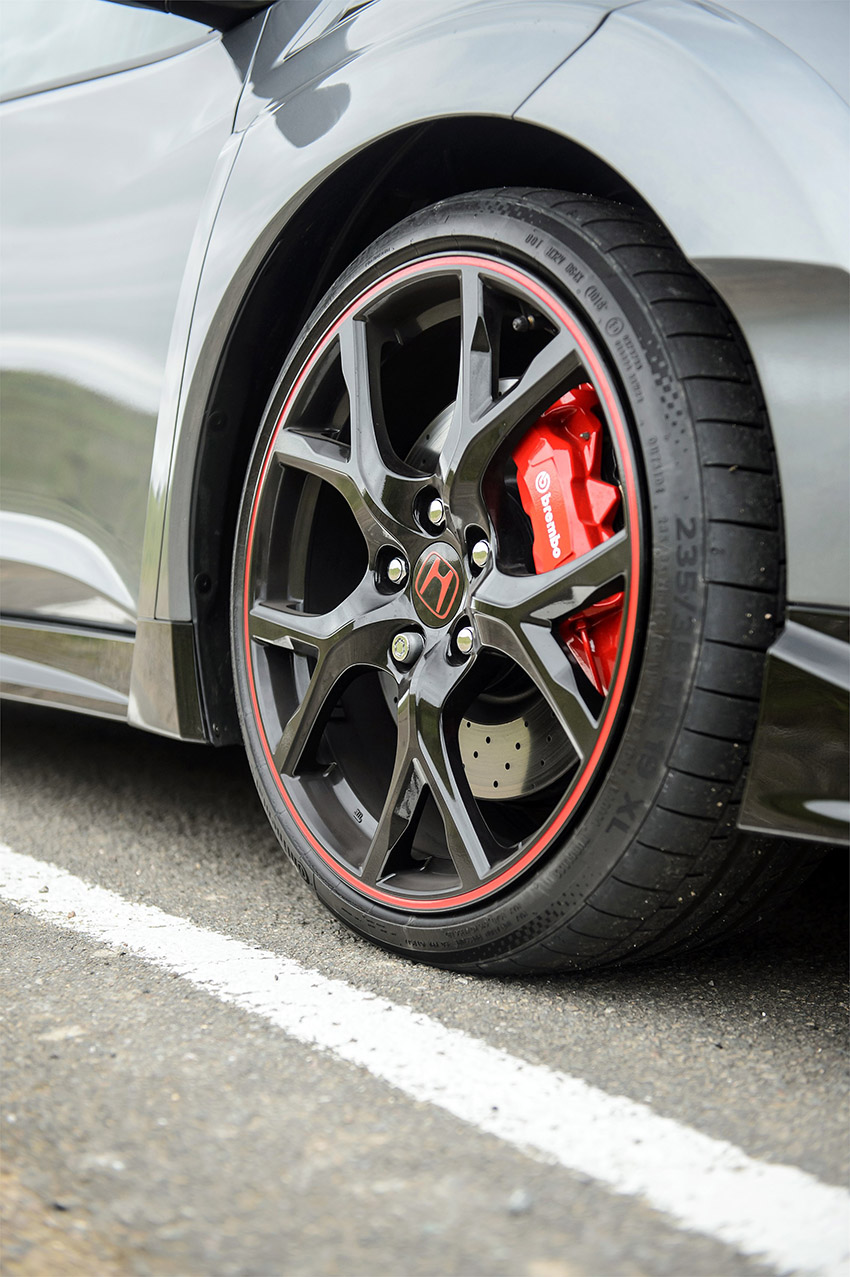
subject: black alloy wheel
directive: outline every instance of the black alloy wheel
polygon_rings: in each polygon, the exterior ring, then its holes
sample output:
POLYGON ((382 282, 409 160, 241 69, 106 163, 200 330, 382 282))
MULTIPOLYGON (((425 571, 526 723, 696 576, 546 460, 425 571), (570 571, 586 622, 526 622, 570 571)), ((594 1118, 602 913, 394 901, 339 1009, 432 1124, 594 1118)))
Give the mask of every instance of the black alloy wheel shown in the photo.
MULTIPOLYGON (((602 936, 587 936, 585 912, 605 889, 627 895, 624 856, 638 857, 635 833, 647 816, 679 812, 659 799, 672 784, 668 757, 682 742, 686 713, 694 702, 708 606, 706 479, 694 443, 693 417, 635 272, 613 272, 590 227, 596 222, 628 226, 631 240, 664 237, 630 211, 593 201, 507 193, 461 198, 418 215, 363 254, 321 306, 284 370, 259 436, 243 499, 234 566, 233 645, 238 697, 248 751, 271 820, 289 856, 330 907, 356 929, 391 948, 446 965, 485 970, 556 967, 623 957, 657 940, 657 912, 723 832, 723 864, 740 858, 740 837, 722 823, 734 809, 738 741, 721 776, 691 777, 681 785, 686 850, 647 843, 642 859, 665 857, 602 936), (686 575, 687 617, 676 617, 666 595, 677 570, 686 575), (678 534, 678 562, 659 567, 658 543, 678 534), (667 489, 658 464, 681 468, 667 489), (660 716, 652 741, 640 736, 660 716)), ((769 474, 776 532, 767 546, 772 617, 777 617, 780 551, 775 479, 769 474)), ((663 920, 679 943, 691 936, 692 896, 663 920)), ((776 623, 744 645, 748 679, 776 623)), ((739 361, 741 344, 714 298, 710 312, 739 361)), ((773 463, 761 410, 754 434, 773 463)))

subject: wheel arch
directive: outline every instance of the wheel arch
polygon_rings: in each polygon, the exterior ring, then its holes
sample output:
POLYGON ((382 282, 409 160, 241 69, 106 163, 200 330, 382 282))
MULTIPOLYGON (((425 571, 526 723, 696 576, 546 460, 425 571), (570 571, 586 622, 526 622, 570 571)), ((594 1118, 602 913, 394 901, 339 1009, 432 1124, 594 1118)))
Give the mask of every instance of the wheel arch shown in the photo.
MULTIPOLYGON (((214 324, 208 340, 220 348, 206 379, 192 388, 198 427, 194 444, 181 436, 180 446, 192 448, 192 467, 183 466, 183 492, 171 494, 174 506, 189 502, 188 550, 198 678, 208 737, 217 744, 239 739, 229 660, 228 616, 233 542, 240 496, 256 429, 280 368, 307 318, 337 276, 379 235, 416 210, 461 193, 500 186, 562 186, 646 209, 643 199, 612 168, 584 148, 554 132, 504 118, 466 117, 444 119, 403 129, 372 144, 334 169, 265 245, 254 250, 255 267, 232 281, 226 302, 235 312, 223 335, 214 324)), ((176 538, 181 554, 187 542, 176 538)))

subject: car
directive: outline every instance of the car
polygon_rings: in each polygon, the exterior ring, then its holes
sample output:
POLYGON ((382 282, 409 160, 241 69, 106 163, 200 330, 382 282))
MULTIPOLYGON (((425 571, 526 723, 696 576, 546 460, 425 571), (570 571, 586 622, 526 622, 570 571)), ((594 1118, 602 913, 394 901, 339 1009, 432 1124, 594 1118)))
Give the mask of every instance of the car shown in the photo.
POLYGON ((677 0, 290 0, 214 3, 5 0, 2 55, 3 255, 2 691, 5 696, 114 718, 182 740, 244 747, 281 851, 339 920, 389 951, 446 968, 491 974, 569 970, 673 954, 725 937, 792 892, 826 847, 848 842, 848 127, 847 6, 677 0))

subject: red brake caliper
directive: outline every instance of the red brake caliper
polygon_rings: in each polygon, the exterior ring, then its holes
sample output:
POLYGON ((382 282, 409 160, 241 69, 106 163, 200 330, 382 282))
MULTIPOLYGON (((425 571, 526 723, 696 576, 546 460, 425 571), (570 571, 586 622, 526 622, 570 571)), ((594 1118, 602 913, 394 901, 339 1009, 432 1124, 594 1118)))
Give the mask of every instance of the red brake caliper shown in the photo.
MULTIPOLYGON (((588 552, 612 536, 621 498, 619 489, 601 479, 602 427, 593 410, 599 402, 592 386, 584 383, 558 400, 544 412, 514 452, 520 497, 533 529, 533 557, 537 573, 545 573, 588 552)), ((605 694, 610 686, 619 643, 624 595, 619 591, 573 615, 559 625, 559 634, 568 651, 600 693, 605 694)))

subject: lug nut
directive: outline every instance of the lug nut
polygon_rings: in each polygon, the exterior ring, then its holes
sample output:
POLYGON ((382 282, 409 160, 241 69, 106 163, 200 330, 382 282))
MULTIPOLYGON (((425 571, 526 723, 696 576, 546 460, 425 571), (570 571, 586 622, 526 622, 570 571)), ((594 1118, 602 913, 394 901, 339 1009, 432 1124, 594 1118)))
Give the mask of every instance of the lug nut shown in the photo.
POLYGON ((471 551, 471 558, 472 562, 477 568, 481 569, 485 567, 490 557, 490 548, 489 543, 483 539, 477 542, 473 547, 471 551))
POLYGON ((460 629, 455 636, 455 647, 460 654, 465 656, 469 654, 472 649, 474 640, 474 633, 471 627, 466 626, 460 629))
POLYGON ((434 526, 438 526, 443 522, 445 512, 443 503, 440 498, 433 498, 430 502, 427 508, 427 517, 430 523, 434 526))
POLYGON ((391 644, 391 654, 393 659, 398 665, 407 666, 415 662, 421 653, 424 645, 421 635, 415 632, 403 632, 396 635, 391 644))
POLYGON ((393 557, 387 565, 386 572, 387 579, 394 585, 399 585, 403 583, 407 576, 408 572, 408 567, 406 561, 400 557, 393 557))

